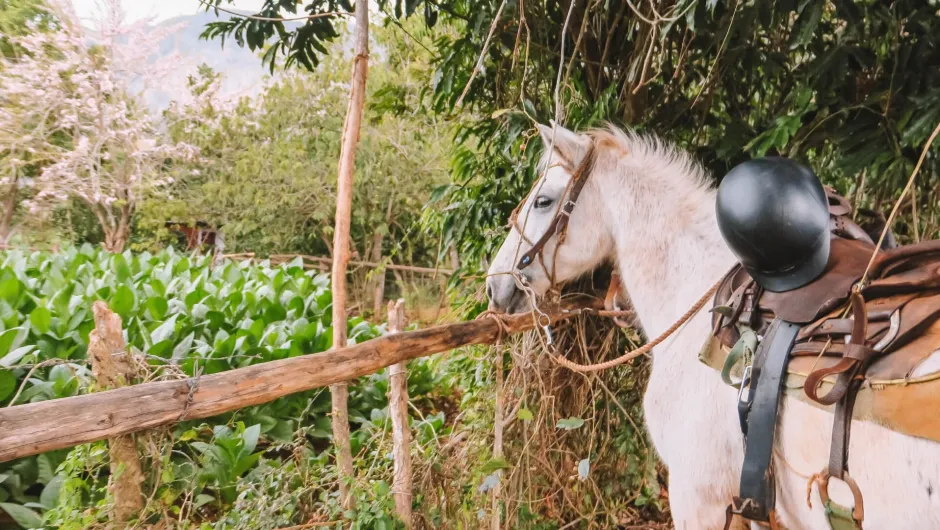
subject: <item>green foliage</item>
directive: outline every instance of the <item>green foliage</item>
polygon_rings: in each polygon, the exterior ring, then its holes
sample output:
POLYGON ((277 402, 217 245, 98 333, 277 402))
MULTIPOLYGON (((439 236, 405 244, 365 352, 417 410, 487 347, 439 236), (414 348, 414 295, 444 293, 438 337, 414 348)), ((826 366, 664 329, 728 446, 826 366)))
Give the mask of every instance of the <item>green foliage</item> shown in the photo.
MULTIPOLYGON (((208 24, 200 37, 207 39, 218 38, 224 47, 225 39, 233 38, 240 47, 246 47, 253 51, 263 51, 262 62, 273 72, 276 67, 279 54, 283 56, 285 68, 295 65, 312 71, 328 53, 328 46, 339 37, 338 22, 344 14, 352 14, 354 1, 346 0, 315 0, 305 5, 295 0, 265 0, 253 18, 237 16, 208 24)), ((377 5, 382 11, 393 10, 397 18, 410 17, 421 6, 425 23, 432 28, 438 20, 440 7, 435 3, 418 0, 378 0, 377 5)), ((206 11, 214 11, 216 15, 225 14, 218 7, 225 9, 225 4, 232 4, 234 0, 211 0, 204 2, 206 11)))
MULTIPOLYGON (((200 482, 211 485, 221 494, 221 498, 224 502, 231 503, 235 501, 237 481, 243 474, 256 465, 263 452, 254 452, 261 432, 261 424, 256 424, 246 428, 243 422, 237 422, 234 430, 226 425, 220 425, 213 428, 213 438, 211 442, 194 442, 190 445, 199 452, 200 482)), ((196 438, 199 434, 193 433, 191 438, 196 438)), ((184 433, 181 438, 186 438, 189 433, 184 433)))
POLYGON ((45 29, 52 25, 53 21, 51 15, 47 12, 44 0, 0 0, 0 56, 12 56, 21 51, 9 41, 9 36, 20 36, 30 29, 36 28, 45 29))
MULTIPOLYGON (((435 218, 446 239, 457 243, 463 256, 492 256, 494 235, 535 179, 534 162, 542 147, 532 124, 558 117, 569 128, 583 128, 607 122, 664 136, 696 154, 718 179, 732 166, 754 156, 781 155, 808 161, 826 182, 866 206, 885 211, 900 192, 929 133, 940 121, 940 43, 935 4, 925 0, 885 2, 812 0, 764 1, 745 3, 682 0, 656 8, 662 16, 638 13, 627 2, 615 1, 598 8, 577 0, 565 37, 566 58, 560 67, 559 41, 569 4, 525 1, 524 26, 518 27, 520 4, 506 3, 497 32, 483 58, 482 72, 470 87, 464 102, 478 115, 456 134, 461 146, 453 162, 452 184, 435 195, 440 215, 435 218)), ((440 43, 434 109, 448 113, 463 90, 500 2, 449 3, 466 23, 460 37, 440 43)), ((936 144, 917 184, 920 229, 912 228, 913 216, 908 208, 896 229, 902 240, 939 237, 940 161, 936 144)))
MULTIPOLYGON (((330 255, 332 243, 332 222, 335 214, 336 162, 339 154, 348 95, 348 64, 340 57, 326 57, 315 73, 295 73, 268 84, 257 98, 244 98, 237 104, 226 103, 214 95, 219 76, 205 65, 189 81, 194 103, 175 107, 164 113, 174 139, 198 146, 203 157, 192 165, 192 176, 183 175, 169 190, 172 200, 153 199, 144 206, 137 248, 152 248, 150 233, 165 237, 165 221, 205 222, 223 229, 227 251, 248 251, 263 255, 283 253, 330 255)), ((390 29, 374 36, 386 53, 373 55, 369 78, 369 97, 377 103, 368 105, 357 151, 351 234, 353 247, 365 261, 380 261, 389 254, 397 261, 434 265, 439 235, 414 229, 431 190, 446 181, 450 124, 421 113, 420 99, 430 73, 428 53, 416 43, 395 40, 390 29)))
MULTIPOLYGON (((177 254, 171 250, 158 254, 112 254, 88 247, 67 249, 59 254, 6 252, 0 265, 0 404, 6 407, 19 389, 18 405, 86 393, 93 384, 85 358, 89 333, 94 327, 90 306, 101 299, 121 314, 129 347, 143 355, 155 376, 174 377, 204 375, 267 361, 323 351, 331 347, 331 296, 327 275, 305 270, 299 260, 276 267, 177 254)), ((201 424, 184 423, 176 427, 163 452, 144 454, 153 473, 146 485, 160 502, 148 509, 153 513, 222 518, 239 503, 241 494, 270 479, 258 469, 274 472, 288 464, 279 455, 293 445, 312 454, 309 465, 324 466, 313 458, 326 458, 330 448, 329 396, 322 392, 309 392, 222 416, 201 424)), ((20 521, 45 512, 46 522, 61 528, 90 528, 107 517, 107 450, 99 443, 66 452, 50 453, 0 465, 0 501, 15 507, 5 510, 20 521)), ((376 432, 386 431, 387 375, 382 371, 351 387, 350 414, 354 422, 353 443, 357 451, 368 451, 376 432)), ((417 403, 437 386, 428 367, 415 362, 408 383, 417 403)), ((351 343, 370 340, 384 331, 358 318, 351 318, 348 331, 351 343)), ((391 512, 362 511, 362 521, 380 521, 391 512)), ((307 504, 328 484, 307 488, 307 504)), ((303 515, 296 505, 287 519, 303 515)), ((376 493, 362 493, 371 500, 376 493)))

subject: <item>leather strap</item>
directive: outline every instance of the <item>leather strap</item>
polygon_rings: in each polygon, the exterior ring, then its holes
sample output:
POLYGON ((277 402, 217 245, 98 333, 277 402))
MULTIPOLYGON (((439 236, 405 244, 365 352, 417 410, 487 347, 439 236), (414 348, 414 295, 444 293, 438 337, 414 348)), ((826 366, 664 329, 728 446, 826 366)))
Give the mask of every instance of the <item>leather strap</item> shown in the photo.
POLYGON ((544 247, 553 236, 557 233, 562 240, 565 236, 570 216, 586 183, 594 164, 595 158, 595 149, 593 141, 586 154, 571 178, 571 189, 562 207, 552 220, 547 230, 543 234, 520 259, 516 267, 520 271, 529 266, 535 261, 535 257, 541 255, 544 247))
POLYGON ((856 397, 862 381, 854 380, 847 391, 843 400, 839 401, 835 408, 828 470, 830 475, 839 479, 844 480, 844 473, 848 468, 848 451, 852 417, 856 397))
POLYGON ((745 454, 740 483, 739 496, 733 498, 731 512, 751 520, 770 523, 775 505, 775 491, 772 464, 773 445, 778 413, 778 409, 790 351, 801 326, 776 318, 771 324, 766 336, 759 346, 752 371, 750 404, 747 416, 747 429, 745 445, 745 454))
POLYGON ((855 291, 850 295, 850 301, 853 313, 854 324, 850 340, 844 349, 843 358, 834 366, 817 370, 811 373, 804 382, 804 391, 809 398, 824 405, 831 405, 838 402, 847 395, 850 385, 864 368, 873 355, 874 350, 866 345, 868 324, 864 298, 859 292, 855 291), (832 389, 826 394, 822 396, 818 395, 818 391, 823 379, 830 375, 837 375, 836 381, 832 389))

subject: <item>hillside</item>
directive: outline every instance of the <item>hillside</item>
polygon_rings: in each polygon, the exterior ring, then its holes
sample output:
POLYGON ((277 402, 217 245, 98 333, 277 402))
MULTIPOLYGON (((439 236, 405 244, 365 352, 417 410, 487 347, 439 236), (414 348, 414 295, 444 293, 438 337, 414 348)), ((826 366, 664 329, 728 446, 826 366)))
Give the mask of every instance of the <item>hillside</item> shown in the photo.
POLYGON ((182 26, 161 43, 161 57, 179 53, 182 64, 172 72, 160 89, 150 91, 146 98, 149 105, 156 110, 166 108, 170 101, 186 98, 186 76, 193 74, 200 63, 205 63, 224 76, 221 94, 225 96, 249 95, 257 93, 268 73, 262 66, 260 58, 248 49, 240 47, 233 41, 226 41, 224 47, 219 40, 206 41, 198 38, 207 23, 230 15, 220 14, 218 18, 211 11, 192 15, 176 17, 159 23, 156 28, 182 26))

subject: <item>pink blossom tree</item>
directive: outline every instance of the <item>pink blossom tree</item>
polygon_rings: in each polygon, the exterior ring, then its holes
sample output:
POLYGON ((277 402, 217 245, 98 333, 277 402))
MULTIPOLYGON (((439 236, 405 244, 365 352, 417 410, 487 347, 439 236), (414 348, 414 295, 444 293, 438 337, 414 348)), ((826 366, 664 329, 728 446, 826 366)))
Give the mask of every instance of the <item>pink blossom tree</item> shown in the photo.
POLYGON ((3 219, 12 219, 24 167, 30 164, 43 166, 32 184, 35 193, 27 202, 32 214, 45 214, 73 198, 87 206, 97 219, 105 236, 104 247, 119 253, 129 240, 131 221, 142 199, 173 181, 173 162, 195 157, 195 148, 187 144, 167 142, 156 121, 128 88, 132 82, 147 87, 166 67, 151 60, 165 32, 147 32, 145 22, 127 25, 118 0, 101 3, 102 12, 93 31, 84 30, 66 1, 51 2, 59 27, 55 32, 38 32, 15 39, 23 52, 0 63, 0 124, 0 155, 5 162, 0 184, 7 193, 3 219))

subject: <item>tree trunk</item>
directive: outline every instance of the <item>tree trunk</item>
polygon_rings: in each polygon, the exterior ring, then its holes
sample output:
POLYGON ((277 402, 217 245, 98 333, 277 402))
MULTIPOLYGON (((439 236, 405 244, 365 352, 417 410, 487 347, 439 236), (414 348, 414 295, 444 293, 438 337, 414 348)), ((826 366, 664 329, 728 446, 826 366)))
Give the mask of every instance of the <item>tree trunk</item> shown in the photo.
MULTIPOLYGON (((111 311, 103 301, 96 301, 93 306, 93 310, 96 329, 90 333, 88 351, 93 370, 101 390, 106 390, 125 386, 132 380, 135 370, 124 341, 120 317, 111 311)), ((139 460, 136 441, 133 434, 114 437, 109 440, 109 450, 111 475, 109 489, 114 499, 113 506, 113 517, 115 522, 124 523, 132 519, 143 507, 143 498, 140 487, 144 479, 139 460)))
MULTIPOLYGON (((385 281, 387 271, 383 266, 375 270, 374 286, 374 298, 373 313, 376 317, 380 314, 384 299, 385 281)), ((371 261, 376 263, 380 263, 382 259, 382 246, 384 239, 384 233, 380 232, 376 232, 373 237, 373 249, 371 261)))
POLYGON ((17 200, 18 184, 18 177, 15 176, 11 184, 7 195, 4 199, 2 221, 0 221, 0 243, 6 244, 10 236, 12 229, 12 224, 16 208, 18 204, 17 200))
MULTIPOLYGON (((409 403, 406 362, 398 362, 389 368, 389 403, 393 432, 393 458, 394 472, 392 489, 398 516, 409 530, 412 526, 412 471, 410 453, 411 436, 409 424, 408 405, 409 403)), ((404 300, 400 299, 396 302, 390 301, 388 305, 388 325, 390 333, 398 333, 404 330, 406 323, 404 311, 404 300)))
MULTIPOLYGON (((386 215, 386 231, 376 231, 373 237, 373 243, 371 261, 374 263, 381 263, 382 259, 382 247, 386 233, 390 230, 391 225, 394 220, 393 216, 394 196, 389 199, 386 215)), ((384 267, 379 268, 382 269, 375 272, 375 280, 373 313, 377 318, 381 311, 384 298, 386 271, 384 267)))
MULTIPOLYGON (((333 349, 346 347, 347 331, 346 304, 346 271, 349 258, 349 238, 354 167, 363 110, 368 66, 368 0, 358 0, 355 7, 355 51, 349 100, 343 132, 341 151, 338 169, 338 187, 333 248, 332 284, 333 294, 332 310, 333 332, 333 349)), ((353 467, 349 441, 350 437, 347 406, 348 390, 346 383, 331 385, 332 407, 332 425, 337 464, 339 469, 341 504, 347 509, 354 508, 354 502, 349 493, 349 485, 353 479, 353 467)))
POLYGON ((455 245, 452 244, 449 249, 451 268, 453 271, 457 271, 460 267, 459 253, 458 252, 455 245))

